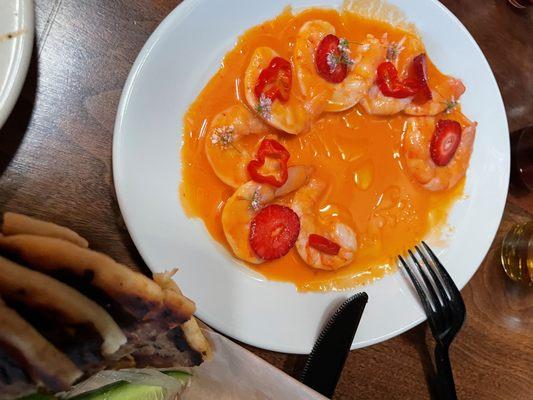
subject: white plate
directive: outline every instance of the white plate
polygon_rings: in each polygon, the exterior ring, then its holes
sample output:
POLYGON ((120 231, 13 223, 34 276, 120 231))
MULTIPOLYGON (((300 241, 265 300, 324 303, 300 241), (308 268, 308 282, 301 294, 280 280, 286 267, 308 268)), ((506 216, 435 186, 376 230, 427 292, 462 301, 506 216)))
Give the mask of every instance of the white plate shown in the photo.
MULTIPOLYGON (((197 302, 197 315, 216 329, 243 342, 263 348, 290 353, 308 353, 324 320, 338 303, 351 293, 298 293, 292 285, 264 280, 237 263, 221 246, 212 240, 200 220, 186 218, 178 197, 178 185, 181 180, 180 157, 182 118, 188 107, 218 68, 223 55, 232 47, 239 35, 248 28, 276 16, 289 3, 295 7, 322 6, 340 6, 340 0, 272 0, 268 1, 230 0, 223 1, 187 0, 165 19, 146 43, 132 69, 123 92, 116 121, 113 154, 114 179, 120 207, 133 240, 147 264, 155 273, 178 265, 180 269, 177 279, 183 291, 197 302)), ((420 29, 432 59, 443 71, 463 79, 468 89, 463 99, 463 109, 468 116, 480 123, 465 189, 468 198, 455 204, 448 221, 455 229, 447 248, 439 249, 439 255, 461 289, 475 272, 488 250, 500 221, 506 197, 509 173, 509 151, 508 130, 502 99, 490 68, 478 46, 462 24, 437 1, 417 0, 393 0, 420 29)), ((370 299, 352 347, 364 347, 402 333, 425 319, 424 312, 402 274, 396 273, 365 287, 370 299)))
POLYGON ((0 13, 0 129, 14 106, 22 88, 30 62, 33 44, 34 28, 34 13, 32 0, 1 0, 0 13), (11 33, 16 33, 13 38, 4 40, 5 35, 11 33))

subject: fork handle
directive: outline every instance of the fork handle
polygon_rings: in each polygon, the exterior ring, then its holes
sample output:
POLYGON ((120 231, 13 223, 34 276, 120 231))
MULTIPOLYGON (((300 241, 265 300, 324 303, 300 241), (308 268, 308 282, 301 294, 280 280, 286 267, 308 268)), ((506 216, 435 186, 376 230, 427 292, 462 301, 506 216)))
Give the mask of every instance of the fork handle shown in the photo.
POLYGON ((435 351, 435 360, 437 369, 439 384, 439 393, 442 400, 457 400, 457 396, 455 386, 452 369, 451 367, 448 350, 448 346, 437 344, 435 351))

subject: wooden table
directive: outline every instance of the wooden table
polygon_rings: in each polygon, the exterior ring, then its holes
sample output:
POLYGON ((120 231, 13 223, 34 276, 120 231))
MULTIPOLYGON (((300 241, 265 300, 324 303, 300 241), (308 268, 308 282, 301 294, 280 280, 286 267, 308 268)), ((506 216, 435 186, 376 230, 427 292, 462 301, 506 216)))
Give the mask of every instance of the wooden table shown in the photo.
MULTIPOLYGON (((130 68, 142 45, 158 24, 180 1, 174 0, 36 0, 36 42, 29 75, 21 97, 12 115, 0 133, 0 202, 2 209, 26 213, 70 226, 90 239, 94 248, 108 253, 121 262, 143 269, 147 268, 134 247, 122 221, 113 189, 111 158, 113 124, 121 91, 130 68)), ((531 220, 533 215, 533 193, 523 195, 509 195, 502 223, 492 246, 481 267, 463 291, 468 311, 467 321, 451 350, 459 397, 465 399, 531 399, 533 395, 533 289, 524 289, 508 281, 501 270, 498 253, 503 234, 515 223, 531 220)), ((533 10, 518 13, 503 0, 445 0, 445 4, 460 18, 481 46, 493 69, 504 97, 511 131, 533 123, 533 10)), ((426 379, 430 374, 429 353, 426 345, 430 337, 425 323, 398 337, 365 349, 351 352, 336 393, 335 399, 425 399, 430 395, 426 379)), ((304 358, 252 349, 257 354, 290 374, 296 374, 304 358)))

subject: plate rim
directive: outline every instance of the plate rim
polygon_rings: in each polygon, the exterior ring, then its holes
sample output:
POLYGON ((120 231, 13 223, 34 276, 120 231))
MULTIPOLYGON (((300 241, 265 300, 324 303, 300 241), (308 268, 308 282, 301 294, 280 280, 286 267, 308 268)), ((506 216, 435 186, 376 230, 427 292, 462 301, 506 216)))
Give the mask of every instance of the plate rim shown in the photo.
POLYGON ((23 35, 15 40, 20 40, 20 60, 15 71, 9 71, 11 86, 5 101, 4 107, 0 108, 0 130, 10 115, 21 93, 30 65, 33 47, 35 33, 34 14, 34 5, 33 0, 19 0, 23 7, 22 24, 26 27, 23 35))
MULTIPOLYGON (((122 125, 137 76, 150 55, 151 51, 158 42, 163 31, 182 17, 186 16, 187 12, 198 5, 204 4, 206 0, 184 0, 165 17, 151 34, 143 46, 131 68, 121 94, 114 127, 112 155, 113 178, 118 205, 129 233, 137 249, 151 271, 157 273, 157 269, 149 265, 147 257, 134 230, 125 209, 125 201, 119 177, 120 149, 125 136, 122 132, 122 125)), ((510 174, 510 140, 507 134, 505 142, 505 170, 502 176, 501 186, 506 188, 502 192, 497 205, 498 213, 491 226, 486 226, 485 231, 491 233, 486 235, 488 244, 484 251, 478 253, 476 262, 477 266, 468 273, 464 284, 458 285, 460 290, 467 284, 478 270, 488 253, 496 235, 504 213, 510 174)), ((507 132, 509 131, 503 99, 496 79, 488 61, 478 44, 468 30, 456 16, 440 2, 436 0, 428 0, 449 16, 472 44, 481 57, 496 90, 494 94, 503 114, 503 120, 507 132)), ((247 344, 268 350, 292 354, 306 354, 310 351, 295 350, 294 347, 276 344, 272 346, 259 343, 259 341, 247 340, 241 337, 234 328, 207 321, 209 325, 218 331, 247 344)), ((426 320, 425 314, 400 328, 394 331, 358 344, 352 343, 351 350, 369 346, 379 343, 399 335, 411 329, 426 320)), ((205 314, 201 310, 197 310, 196 314, 202 320, 205 314)), ((352 293, 347 290, 346 294, 352 293)))

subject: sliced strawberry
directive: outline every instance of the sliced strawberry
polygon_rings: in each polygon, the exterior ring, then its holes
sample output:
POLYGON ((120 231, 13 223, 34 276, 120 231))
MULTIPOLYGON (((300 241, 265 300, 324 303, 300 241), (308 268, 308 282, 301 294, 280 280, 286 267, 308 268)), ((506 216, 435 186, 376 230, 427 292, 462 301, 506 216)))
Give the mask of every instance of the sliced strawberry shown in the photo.
POLYGON ((271 61, 267 68, 263 69, 260 74, 254 88, 255 94, 258 100, 262 95, 273 101, 278 99, 282 102, 288 101, 292 82, 292 71, 290 62, 280 57, 274 57, 271 61))
POLYGON ((341 50, 339 48, 340 39, 337 36, 330 34, 324 37, 317 48, 315 59, 317 70, 320 76, 326 80, 333 83, 341 83, 346 77, 348 72, 346 62, 343 62, 341 50))
POLYGON ((414 73, 418 86, 418 91, 414 97, 413 102, 418 104, 422 104, 428 101, 432 100, 432 94, 428 84, 427 65, 426 55, 423 53, 414 58, 412 66, 414 73))
POLYGON ((310 234, 308 240, 309 246, 314 248, 324 253, 331 255, 337 255, 340 250, 340 246, 336 243, 322 236, 315 234, 310 234))
POLYGON ((298 237, 300 229, 300 223, 298 215, 291 209, 287 207, 273 204, 263 208, 251 221, 249 240, 252 248, 258 257, 264 260, 271 260, 279 258, 287 254, 294 245, 298 237))
POLYGON ((439 120, 436 124, 436 129, 430 145, 430 154, 433 161, 437 166, 446 166, 452 159, 461 141, 461 126, 457 121, 451 120, 439 120))

